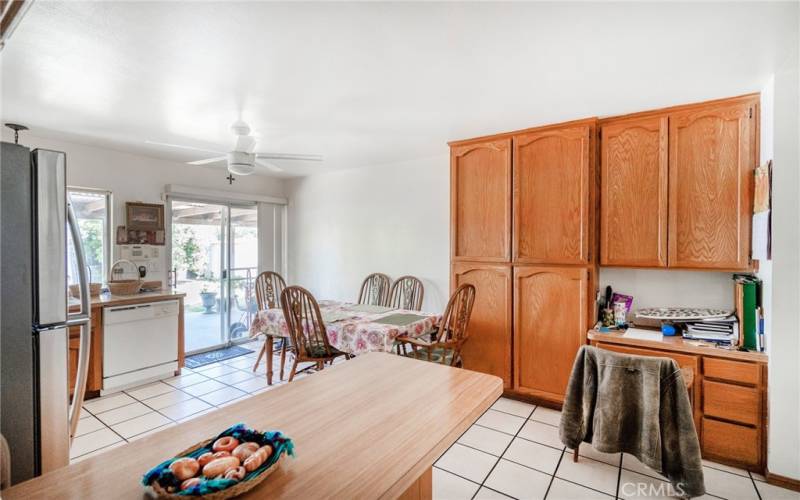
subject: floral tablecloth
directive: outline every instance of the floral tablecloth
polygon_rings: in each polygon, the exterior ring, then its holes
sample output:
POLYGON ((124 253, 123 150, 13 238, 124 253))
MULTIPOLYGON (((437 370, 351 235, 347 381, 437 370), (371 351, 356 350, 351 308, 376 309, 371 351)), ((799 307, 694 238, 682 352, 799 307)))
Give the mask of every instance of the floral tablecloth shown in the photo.
MULTIPOLYGON (((325 300, 318 302, 331 346, 351 354, 361 354, 373 351, 382 351, 391 352, 395 339, 402 335, 418 336, 433 330, 441 320, 441 314, 399 309, 371 307, 342 302, 325 300), (404 325, 395 325, 375 322, 397 314, 409 314, 419 316, 419 319, 404 325)), ((285 318, 281 309, 277 308, 258 311, 251 324, 249 332, 251 337, 263 334, 282 337, 289 337, 285 318)))

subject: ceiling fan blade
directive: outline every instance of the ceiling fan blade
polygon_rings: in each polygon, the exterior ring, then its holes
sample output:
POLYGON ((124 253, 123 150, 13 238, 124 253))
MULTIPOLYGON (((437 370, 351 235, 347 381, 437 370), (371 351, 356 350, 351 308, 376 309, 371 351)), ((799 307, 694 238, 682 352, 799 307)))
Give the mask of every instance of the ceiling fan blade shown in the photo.
POLYGON ((205 152, 217 154, 224 154, 222 151, 211 150, 189 146, 159 142, 147 140, 144 143, 153 145, 164 146, 188 150, 195 151, 205 152))
POLYGON ((194 165, 204 165, 218 162, 223 161, 227 159, 227 156, 218 156, 220 157, 216 157, 205 159, 187 162, 187 164, 194 165))
POLYGON ((256 138, 252 136, 248 135, 239 135, 236 139, 234 150, 243 152, 252 153, 256 143, 256 138))
POLYGON ((310 154, 294 154, 272 153, 261 152, 256 154, 256 158, 263 159, 288 160, 316 161, 323 161, 322 155, 310 154))
POLYGON ((260 166, 264 167, 274 172, 283 172, 284 170, 272 163, 264 161, 256 161, 256 164, 260 166))

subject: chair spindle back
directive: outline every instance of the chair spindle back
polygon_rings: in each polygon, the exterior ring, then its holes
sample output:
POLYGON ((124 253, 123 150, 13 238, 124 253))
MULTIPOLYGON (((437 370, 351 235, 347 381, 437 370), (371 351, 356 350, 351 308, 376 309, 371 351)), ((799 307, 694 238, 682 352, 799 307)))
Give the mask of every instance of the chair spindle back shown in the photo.
POLYGON ((270 271, 260 273, 255 281, 255 288, 256 298, 259 310, 271 309, 281 307, 281 294, 286 287, 286 283, 280 274, 270 271))
POLYGON ((299 286, 289 286, 284 289, 280 297, 281 304, 289 332, 291 336, 293 345, 300 350, 299 355, 306 357, 332 356, 332 352, 317 301, 309 291, 299 286))
POLYGON ((387 305, 391 280, 387 275, 380 273, 373 273, 366 277, 361 286, 358 301, 359 304, 365 304, 383 306, 387 305))
POLYGON ((393 283, 390 291, 388 305, 392 307, 409 310, 420 311, 422 307, 424 288, 421 280, 413 276, 402 276, 393 283))

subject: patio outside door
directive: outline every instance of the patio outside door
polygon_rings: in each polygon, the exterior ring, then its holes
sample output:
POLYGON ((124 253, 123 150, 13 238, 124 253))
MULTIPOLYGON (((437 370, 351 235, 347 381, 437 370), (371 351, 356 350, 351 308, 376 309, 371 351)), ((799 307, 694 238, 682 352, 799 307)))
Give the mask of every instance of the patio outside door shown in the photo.
POLYGON ((256 309, 254 293, 254 282, 258 269, 258 226, 256 205, 246 206, 189 200, 170 199, 171 225, 171 262, 176 290, 187 294, 184 301, 185 335, 185 352, 192 353, 207 351, 247 339, 249 326, 256 309))

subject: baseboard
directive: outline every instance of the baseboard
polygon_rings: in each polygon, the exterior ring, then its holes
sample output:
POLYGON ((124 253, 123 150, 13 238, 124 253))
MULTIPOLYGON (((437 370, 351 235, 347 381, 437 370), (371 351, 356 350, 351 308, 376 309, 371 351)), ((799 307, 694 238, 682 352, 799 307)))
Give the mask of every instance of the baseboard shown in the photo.
POLYGON ((559 411, 562 409, 563 401, 562 397, 547 397, 543 395, 537 394, 536 395, 527 393, 520 392, 509 389, 505 389, 502 396, 512 399, 532 404, 551 408, 559 411))
POLYGON ((784 488, 800 492, 800 480, 787 477, 771 473, 767 469, 765 476, 767 484, 768 483, 784 488))

